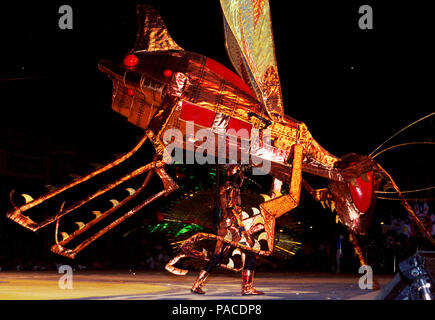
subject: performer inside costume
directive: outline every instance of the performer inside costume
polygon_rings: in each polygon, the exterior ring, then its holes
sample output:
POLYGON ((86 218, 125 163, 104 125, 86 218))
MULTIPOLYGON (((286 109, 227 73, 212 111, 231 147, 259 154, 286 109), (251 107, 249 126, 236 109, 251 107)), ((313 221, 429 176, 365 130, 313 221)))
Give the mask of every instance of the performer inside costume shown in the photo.
MULTIPOLYGON (((217 232, 218 236, 225 237, 229 231, 232 236, 233 241, 244 243, 248 246, 252 248, 253 242, 250 236, 244 227, 242 220, 242 211, 241 204, 240 189, 243 183, 244 175, 243 171, 240 166, 241 165, 233 164, 228 167, 226 181, 219 189, 219 205, 221 212, 221 217, 217 232)), ((205 268, 201 271, 190 292, 197 294, 202 294, 206 293, 201 288, 209 275, 214 268, 221 263, 228 253, 230 247, 222 241, 218 239, 213 256, 205 268)), ((253 282, 256 256, 252 253, 243 253, 242 258, 244 261, 244 267, 242 271, 242 295, 261 295, 265 293, 257 290, 253 287, 253 282)))

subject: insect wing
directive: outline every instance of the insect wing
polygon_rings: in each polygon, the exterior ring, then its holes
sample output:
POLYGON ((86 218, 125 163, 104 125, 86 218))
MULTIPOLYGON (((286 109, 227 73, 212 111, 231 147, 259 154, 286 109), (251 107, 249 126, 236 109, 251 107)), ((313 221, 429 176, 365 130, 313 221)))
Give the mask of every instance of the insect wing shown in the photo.
POLYGON ((281 88, 277 67, 273 37, 269 2, 266 0, 250 1, 238 0, 221 0, 221 5, 224 17, 224 26, 226 49, 230 59, 239 76, 249 85, 266 109, 268 114, 272 119, 277 120, 284 117, 281 88))

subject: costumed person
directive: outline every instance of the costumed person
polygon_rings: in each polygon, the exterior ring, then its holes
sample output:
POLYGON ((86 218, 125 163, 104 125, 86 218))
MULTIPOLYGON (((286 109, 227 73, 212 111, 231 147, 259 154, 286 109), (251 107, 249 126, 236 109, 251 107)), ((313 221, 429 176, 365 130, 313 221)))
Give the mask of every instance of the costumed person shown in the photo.
MULTIPOLYGON (((242 211, 241 204, 240 189, 243 183, 244 175, 240 165, 233 164, 228 167, 226 181, 219 189, 219 207, 221 211, 221 217, 218 228, 217 235, 223 238, 230 232, 232 236, 233 241, 242 243, 245 242, 250 248, 254 245, 248 233, 245 229, 242 220, 242 211)), ((204 294, 202 287, 205 281, 213 269, 222 262, 229 252, 230 246, 220 240, 217 240, 216 246, 212 257, 206 267, 200 271, 199 275, 190 292, 197 294, 204 294)), ((254 253, 242 253, 242 258, 244 261, 244 266, 242 272, 242 295, 261 295, 265 293, 256 290, 253 286, 255 263, 256 258, 254 253)))
MULTIPOLYGON (((433 234, 433 223, 431 215, 431 213, 429 210, 429 206, 426 200, 420 200, 415 203, 414 207, 414 211, 420 221, 422 222, 426 229, 429 233, 433 234)), ((413 234, 414 236, 420 232, 418 228, 415 224, 412 224, 412 228, 413 234)))

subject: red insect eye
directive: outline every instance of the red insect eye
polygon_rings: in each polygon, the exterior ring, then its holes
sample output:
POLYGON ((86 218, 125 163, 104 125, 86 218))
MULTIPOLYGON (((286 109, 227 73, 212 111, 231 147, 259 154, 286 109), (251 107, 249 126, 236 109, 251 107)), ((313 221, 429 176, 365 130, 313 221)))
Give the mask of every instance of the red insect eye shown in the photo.
POLYGON ((349 184, 350 193, 353 201, 358 210, 363 213, 367 212, 371 205, 373 193, 373 171, 368 171, 370 172, 365 173, 365 178, 360 177, 356 178, 354 184, 349 184))
POLYGON ((168 69, 166 69, 165 71, 164 69, 163 75, 168 78, 171 77, 172 73, 173 74, 172 70, 168 69))
POLYGON ((129 88, 127 91, 127 94, 130 96, 134 96, 135 92, 133 89, 129 88))
POLYGON ((139 61, 139 59, 133 54, 128 54, 124 59, 124 65, 129 66, 127 67, 132 67, 136 65, 139 61))

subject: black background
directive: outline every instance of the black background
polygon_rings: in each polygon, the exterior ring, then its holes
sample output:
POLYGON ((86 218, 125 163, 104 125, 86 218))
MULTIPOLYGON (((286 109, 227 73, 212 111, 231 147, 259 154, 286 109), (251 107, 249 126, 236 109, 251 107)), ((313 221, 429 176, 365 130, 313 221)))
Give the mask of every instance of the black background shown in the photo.
MULTIPOLYGON (((338 157, 350 152, 367 154, 396 131, 433 110, 432 95, 434 60, 434 50, 430 43, 435 29, 429 6, 424 1, 337 1, 291 1, 271 1, 271 7, 277 58, 286 112, 294 118, 305 122, 321 145, 338 157), (358 8, 365 3, 371 5, 374 12, 374 30, 361 30, 358 26, 358 8)), ((18 2, 1 8, 1 79, 35 77, 31 80, 2 81, 1 145, 26 152, 41 152, 48 141, 58 146, 70 145, 93 148, 97 145, 115 149, 134 139, 138 132, 110 109, 110 82, 97 69, 97 62, 102 59, 120 60, 132 48, 136 34, 135 4, 127 2, 63 2, 51 1, 42 3, 18 2), (60 30, 58 26, 58 8, 63 4, 70 4, 73 9, 73 30, 60 30), (17 141, 10 134, 18 136, 22 133, 29 135, 31 139, 17 141)), ((209 56, 231 68, 224 46, 222 19, 218 1, 148 1, 159 10, 173 39, 185 49, 209 56)), ((409 137, 430 138, 427 134, 433 134, 433 119, 428 119, 409 137)), ((385 164, 394 166, 400 161, 400 171, 408 171, 413 164, 400 160, 385 164)), ((417 156, 414 149, 407 149, 405 153, 412 159, 417 156)), ((430 148, 425 148, 418 156, 430 154, 430 148)))
MULTIPOLYGON (((387 138, 408 124, 433 111, 434 60, 435 54, 432 44, 435 29, 433 15, 427 1, 285 1, 271 0, 271 9, 277 58, 286 113, 294 118, 305 122, 316 140, 333 155, 342 156, 350 152, 368 154, 387 138), (373 7, 374 30, 362 30, 358 27, 359 7, 367 4, 373 7)), ((111 82, 97 70, 97 62, 102 59, 121 61, 134 44, 136 33, 135 2, 48 1, 44 2, 17 2, 1 5, 0 114, 0 149, 31 155, 43 155, 52 149, 74 149, 88 155, 89 161, 100 155, 125 152, 136 142, 142 132, 110 109, 111 99, 111 82), (59 6, 69 4, 73 9, 73 30, 60 30, 58 26, 59 6)), ((159 10, 173 39, 186 50, 202 53, 232 68, 225 51, 221 12, 218 1, 147 1, 159 10)), ((377 159, 393 176, 402 189, 429 187, 433 182, 433 150, 431 146, 397 149, 377 159)), ((394 139, 396 143, 408 141, 431 141, 434 137, 434 121, 433 116, 394 139)), ((11 189, 24 182, 1 176, 0 208, 5 213, 8 206, 7 195, 11 189)))

